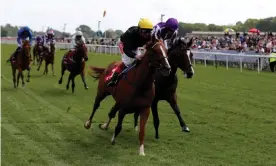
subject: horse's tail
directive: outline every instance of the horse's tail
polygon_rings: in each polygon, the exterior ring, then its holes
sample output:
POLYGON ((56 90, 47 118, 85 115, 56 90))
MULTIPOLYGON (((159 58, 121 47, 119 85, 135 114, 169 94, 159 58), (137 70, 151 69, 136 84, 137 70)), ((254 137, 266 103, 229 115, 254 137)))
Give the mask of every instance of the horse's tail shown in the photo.
POLYGON ((91 66, 89 66, 89 68, 91 71, 90 70, 89 75, 95 79, 96 80, 97 80, 101 77, 102 73, 105 73, 103 72, 107 69, 103 68, 102 68, 91 66))

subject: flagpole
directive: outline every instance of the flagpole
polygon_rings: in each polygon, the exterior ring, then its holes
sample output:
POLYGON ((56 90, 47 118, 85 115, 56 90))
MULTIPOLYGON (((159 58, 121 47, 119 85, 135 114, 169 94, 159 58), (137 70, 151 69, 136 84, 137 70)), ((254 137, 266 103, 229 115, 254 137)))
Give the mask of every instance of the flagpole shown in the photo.
MULTIPOLYGON (((106 16, 106 10, 105 9, 103 15, 103 19, 104 21, 104 17, 106 16)), ((105 29, 104 35, 105 41, 106 39, 106 31, 105 29)))

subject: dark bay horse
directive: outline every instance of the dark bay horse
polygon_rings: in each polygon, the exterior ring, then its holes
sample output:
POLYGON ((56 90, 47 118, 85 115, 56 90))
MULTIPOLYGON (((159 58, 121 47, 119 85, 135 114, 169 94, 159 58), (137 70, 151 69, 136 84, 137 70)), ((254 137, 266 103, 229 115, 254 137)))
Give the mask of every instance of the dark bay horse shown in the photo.
POLYGON ((41 53, 42 55, 43 50, 43 46, 40 44, 36 44, 33 48, 33 62, 34 60, 33 64, 35 64, 36 61, 37 65, 39 64, 41 53))
POLYGON ((17 54, 18 54, 14 62, 13 61, 11 62, 12 72, 13 78, 14 88, 17 88, 19 84, 19 78, 21 77, 22 82, 22 86, 23 88, 25 84, 24 79, 23 71, 26 70, 28 71, 28 77, 26 81, 29 82, 30 82, 30 63, 31 59, 30 54, 31 48, 29 40, 26 40, 22 41, 22 47, 17 54), (17 79, 16 78, 16 70, 18 70, 17 79))
POLYGON ((72 93, 75 93, 75 77, 80 74, 83 82, 84 84, 85 89, 88 89, 88 87, 85 80, 84 69, 85 71, 85 61, 87 61, 88 60, 87 49, 84 43, 78 44, 75 50, 70 50, 63 56, 61 64, 61 76, 59 80, 59 84, 62 84, 62 79, 66 69, 67 70, 71 73, 70 74, 68 78, 67 87, 66 85, 67 91, 69 88, 69 84, 71 80, 72 82, 71 86, 72 90, 72 93))
POLYGON ((48 65, 51 64, 52 69, 52 73, 55 77, 54 67, 54 63, 55 49, 55 45, 54 43, 50 43, 46 45, 48 46, 47 47, 43 47, 42 58, 39 59, 39 65, 37 69, 37 71, 39 71, 42 64, 43 60, 45 61, 45 68, 43 74, 43 75, 48 74, 48 65))
MULTIPOLYGON (((151 107, 153 118, 154 125, 155 129, 155 138, 158 139, 159 137, 159 132, 158 130, 160 121, 159 118, 157 105, 160 100, 164 100, 168 102, 175 113, 179 121, 182 131, 191 132, 181 116, 179 107, 177 103, 177 96, 176 91, 178 83, 178 78, 176 74, 178 67, 184 72, 184 76, 189 79, 193 77, 194 73, 194 70, 192 66, 193 55, 190 49, 193 43, 193 38, 191 38, 189 42, 184 42, 182 38, 178 37, 173 41, 172 47, 169 51, 168 56, 169 61, 172 71, 169 76, 164 76, 159 72, 155 72, 155 97, 153 100, 151 107)), ((134 115, 134 126, 137 131, 138 116, 140 115, 136 112, 134 115)))
MULTIPOLYGON (((112 70, 117 65, 123 62, 114 62, 109 65, 106 69, 104 68, 90 67, 95 72, 94 78, 99 80, 97 93, 91 115, 84 125, 85 128, 90 129, 93 117, 96 111, 99 107, 102 100, 107 96, 111 94, 116 101, 116 105, 120 108, 119 112, 117 125, 115 128, 115 132, 111 140, 112 144, 115 144, 115 139, 121 131, 122 127, 122 123, 125 115, 130 113, 139 112, 140 116, 140 130, 139 134, 140 146, 140 155, 145 155, 144 150, 144 145, 145 127, 150 111, 150 107, 155 94, 154 93, 154 73, 156 69, 161 71, 162 75, 169 75, 171 69, 167 59, 167 55, 166 50, 162 42, 158 41, 154 41, 146 44, 146 52, 144 58, 131 70, 118 82, 118 84, 112 87, 107 87, 105 82, 105 78, 112 70)), ((108 126, 112 118, 108 118, 107 126, 108 126)))

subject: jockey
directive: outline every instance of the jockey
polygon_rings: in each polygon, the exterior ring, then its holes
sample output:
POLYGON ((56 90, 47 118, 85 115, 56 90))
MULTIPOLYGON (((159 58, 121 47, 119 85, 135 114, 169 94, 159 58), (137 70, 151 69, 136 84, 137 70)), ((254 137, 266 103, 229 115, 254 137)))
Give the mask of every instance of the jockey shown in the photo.
POLYGON ((76 31, 76 32, 73 36, 71 42, 71 49, 69 51, 68 56, 64 57, 66 62, 68 59, 70 64, 72 62, 74 61, 72 59, 73 53, 76 49, 78 47, 84 44, 85 46, 85 38, 83 37, 83 33, 80 31, 76 31))
POLYGON ((80 31, 75 31, 77 32, 73 35, 71 43, 71 51, 73 51, 76 47, 80 45, 85 44, 85 38, 83 37, 83 33, 80 31))
POLYGON ((48 48, 50 43, 51 43, 55 44, 54 33, 54 31, 52 30, 48 30, 45 35, 44 37, 43 35, 43 46, 44 48, 48 48))
POLYGON ((153 28, 153 24, 150 20, 143 18, 139 20, 138 26, 133 26, 129 28, 126 32, 121 35, 120 40, 119 47, 121 51, 122 57, 122 63, 118 66, 112 70, 112 74, 111 75, 106 77, 107 85, 107 86, 111 86, 116 84, 118 80, 119 76, 119 75, 125 67, 125 65, 129 69, 131 69, 134 65, 135 67, 135 59, 141 60, 144 55, 145 54, 138 50, 139 47, 143 47, 147 42, 151 40, 151 32, 153 28))
POLYGON ((35 40, 37 46, 38 45, 43 45, 43 40, 41 36, 37 36, 35 40))
POLYGON ((161 22, 154 26, 152 33, 152 38, 154 39, 158 39, 164 41, 165 47, 168 49, 166 50, 170 49, 171 45, 171 42, 173 42, 174 38, 177 36, 179 24, 177 19, 173 18, 169 18, 166 22, 161 22))
POLYGON ((14 61, 16 58, 17 54, 22 47, 22 42, 23 40, 27 40, 27 38, 30 42, 30 45, 32 45, 32 33, 29 27, 27 26, 23 26, 25 27, 21 27, 18 31, 17 36, 17 40, 18 46, 14 53, 11 56, 7 61, 8 62, 12 60, 14 61))

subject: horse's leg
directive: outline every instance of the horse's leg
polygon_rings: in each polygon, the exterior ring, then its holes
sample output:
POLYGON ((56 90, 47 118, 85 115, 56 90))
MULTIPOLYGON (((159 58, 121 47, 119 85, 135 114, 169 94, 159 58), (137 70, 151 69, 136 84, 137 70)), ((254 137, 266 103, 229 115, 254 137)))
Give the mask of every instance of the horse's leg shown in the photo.
POLYGON ((40 61, 40 54, 36 54, 37 65, 39 65, 40 61))
POLYGON ((111 121, 116 115, 117 112, 120 108, 120 104, 116 102, 115 104, 110 111, 108 115, 109 118, 107 122, 103 124, 99 124, 99 128, 105 130, 107 130, 111 121))
POLYGON ((39 71, 43 61, 43 58, 39 58, 39 62, 38 66, 37 71, 39 71))
POLYGON ((21 74, 21 69, 18 69, 17 78, 17 88, 19 85, 19 81, 21 74))
POLYGON ((139 112, 136 111, 134 114, 134 128, 137 132, 138 130, 138 122, 139 112))
POLYGON ((30 72, 31 68, 30 65, 27 69, 28 73, 26 82, 30 82, 30 72))
POLYGON ((154 125, 155 131, 155 138, 158 139, 159 139, 159 126, 160 122, 158 112, 158 107, 157 109, 158 105, 158 100, 155 98, 152 103, 151 106, 152 113, 154 125))
POLYGON ((72 81, 71 88, 72 88, 72 92, 74 95, 75 91, 75 80, 76 74, 74 74, 76 73, 72 74, 72 79, 71 77, 72 81))
POLYGON ((55 76, 54 65, 54 59, 52 63, 51 62, 52 72, 53 76, 55 76))
POLYGON ((174 111, 177 116, 178 119, 181 127, 182 127, 182 131, 189 132, 190 132, 190 131, 188 127, 185 123, 181 115, 180 110, 177 103, 177 97, 175 92, 172 97, 168 100, 167 101, 170 105, 171 107, 174 111))
POLYGON ((37 49, 33 48, 33 61, 34 59, 33 65, 35 65, 36 55, 36 50, 37 49))
POLYGON ((48 67, 49 63, 45 60, 45 66, 44 73, 42 73, 47 75, 48 73, 48 67))
POLYGON ((84 71, 84 69, 81 73, 81 77, 84 84, 85 89, 88 89, 88 87, 86 83, 84 71))
POLYGON ((91 114, 88 120, 85 122, 84 126, 87 130, 88 129, 91 127, 92 120, 94 116, 94 115, 99 107, 102 100, 106 98, 105 97, 109 94, 102 92, 104 91, 98 90, 98 92, 94 102, 93 109, 91 114))
POLYGON ((121 132, 122 128, 122 123, 124 118, 126 114, 126 111, 128 110, 124 109, 121 108, 119 111, 118 117, 118 121, 116 126, 115 128, 115 132, 111 140, 112 145, 116 144, 115 143, 115 140, 119 133, 121 132))
POLYGON ((69 85, 73 75, 71 71, 68 78, 68 81, 66 87, 67 91, 69 89, 69 85))
POLYGON ((21 75, 22 87, 25 87, 25 84, 23 71, 21 71, 21 75))
POLYGON ((150 108, 146 108, 142 110, 141 109, 140 116, 140 127, 139 136, 140 146, 139 153, 141 156, 145 156, 144 149, 144 144, 145 132, 145 128, 150 112, 150 108))
POLYGON ((63 63, 62 61, 61 68, 61 76, 59 80, 59 84, 62 84, 63 77, 66 69, 64 64, 63 63))
POLYGON ((13 78, 14 88, 17 88, 16 83, 16 69, 15 66, 14 68, 12 64, 12 72, 13 78))

